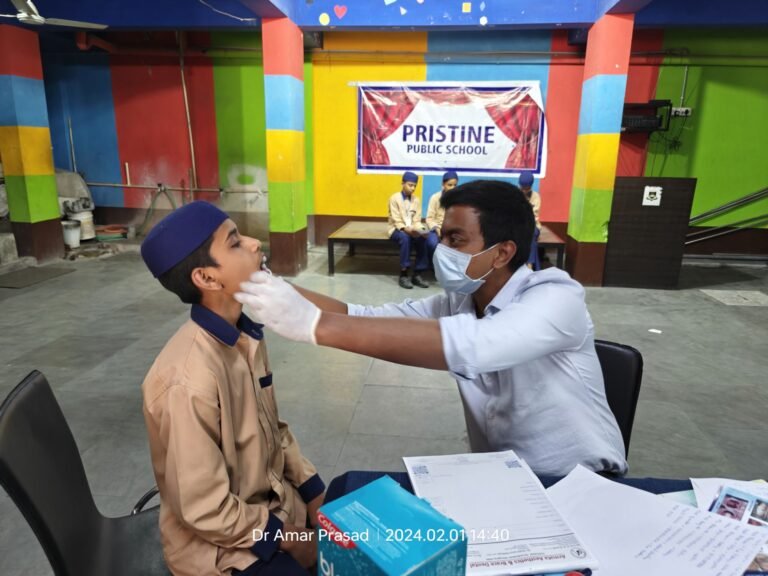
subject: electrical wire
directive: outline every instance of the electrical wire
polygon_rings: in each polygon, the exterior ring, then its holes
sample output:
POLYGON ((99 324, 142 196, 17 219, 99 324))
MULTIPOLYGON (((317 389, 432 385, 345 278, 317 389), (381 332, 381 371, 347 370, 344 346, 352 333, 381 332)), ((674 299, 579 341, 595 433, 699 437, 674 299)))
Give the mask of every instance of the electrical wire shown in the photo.
POLYGON ((258 22, 260 18, 246 18, 240 17, 230 13, 220 10, 216 8, 204 0, 197 0, 202 4, 207 7, 214 12, 227 17, 243 22, 258 22))
POLYGON ((661 150, 653 152, 654 156, 651 165, 649 176, 655 176, 655 164, 658 156, 663 156, 663 162, 660 168, 659 175, 663 172, 668 155, 672 152, 679 150, 682 145, 681 137, 687 123, 689 117, 685 116, 675 136, 669 137, 665 136, 663 132, 654 132, 651 136, 651 142, 655 145, 663 146, 663 153, 661 150))
MULTIPOLYGON (((654 156, 651 165, 649 176, 654 176, 655 164, 658 156, 663 154, 663 162, 660 168, 659 175, 663 172, 665 163, 670 152, 678 151, 683 144, 680 139, 687 123, 689 116, 685 116, 675 136, 667 137, 663 132, 656 132, 652 133, 649 139, 650 143, 657 145, 663 145, 663 151, 654 152, 654 156)), ((698 84, 692 89, 688 86, 687 73, 687 65, 683 85, 683 90, 681 94, 681 107, 686 107, 690 93, 697 90, 698 84)))
POLYGON ((177 210, 177 205, 173 196, 166 188, 165 186, 159 186, 154 193, 151 200, 150 205, 146 213, 143 221, 136 229, 136 234, 139 235, 143 234, 144 230, 151 220, 154 213, 156 201, 161 194, 165 195, 171 204, 173 210, 177 210))

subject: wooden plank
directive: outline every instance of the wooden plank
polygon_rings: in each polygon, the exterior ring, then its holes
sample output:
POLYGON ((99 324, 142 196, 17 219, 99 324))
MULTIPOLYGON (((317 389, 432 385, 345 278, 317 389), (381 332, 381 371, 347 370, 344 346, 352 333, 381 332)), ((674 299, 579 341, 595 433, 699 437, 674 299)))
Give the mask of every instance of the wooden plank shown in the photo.
POLYGON ((565 240, 563 239, 546 226, 542 225, 538 242, 539 242, 539 245, 565 245, 565 240))
POLYGON ((385 222, 359 221, 349 221, 340 228, 331 234, 329 238, 337 241, 350 240, 373 240, 390 241, 387 234, 388 224, 385 222))

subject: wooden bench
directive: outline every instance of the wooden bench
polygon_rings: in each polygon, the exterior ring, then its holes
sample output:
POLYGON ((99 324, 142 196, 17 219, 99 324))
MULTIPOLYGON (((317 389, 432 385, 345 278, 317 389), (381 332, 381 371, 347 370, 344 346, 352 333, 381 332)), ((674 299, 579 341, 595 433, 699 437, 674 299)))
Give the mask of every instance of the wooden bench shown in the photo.
POLYGON ((546 226, 542 225, 538 242, 539 246, 545 248, 555 248, 557 251, 556 267, 560 269, 564 269, 564 258, 566 242, 559 236, 546 226))
POLYGON ((387 234, 388 228, 387 222, 373 221, 349 221, 340 228, 328 236, 327 242, 328 252, 328 272, 331 277, 335 274, 335 268, 334 247, 337 242, 346 243, 349 247, 349 252, 350 256, 355 256, 355 246, 359 244, 368 245, 390 245, 394 248, 398 247, 390 240, 387 234))
MULTIPOLYGON (((387 245, 396 250, 397 245, 389 239, 387 232, 388 226, 387 222, 371 221, 350 221, 328 236, 327 244, 328 252, 328 276, 333 276, 335 272, 335 243, 344 243, 348 245, 350 256, 355 256, 355 245, 387 245)), ((539 240, 539 246, 546 248, 555 248, 557 252, 557 267, 562 269, 564 263, 565 241, 545 226, 542 227, 539 240)))

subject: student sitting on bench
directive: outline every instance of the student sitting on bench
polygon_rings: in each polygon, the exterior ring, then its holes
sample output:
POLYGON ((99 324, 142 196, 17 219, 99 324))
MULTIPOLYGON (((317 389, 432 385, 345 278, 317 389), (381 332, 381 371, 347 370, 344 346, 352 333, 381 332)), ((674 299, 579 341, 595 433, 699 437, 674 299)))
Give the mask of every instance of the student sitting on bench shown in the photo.
POLYGON ((434 253, 440 241, 441 235, 441 230, 444 218, 445 211, 441 204, 442 194, 456 187, 458 183, 458 174, 454 171, 449 171, 444 173, 442 180, 442 186, 441 190, 431 196, 429 201, 426 222, 430 232, 426 239, 428 256, 428 261, 432 263, 434 253))
POLYGON ((400 270, 399 285, 403 288, 412 289, 414 285, 424 288, 430 287, 422 278, 420 273, 428 269, 425 234, 426 230, 421 221, 421 206, 419 197, 414 194, 418 181, 418 176, 412 172, 404 172, 402 179, 402 190, 394 194, 389 198, 388 219, 389 226, 388 231, 389 238, 400 246, 400 270), (414 274, 409 278, 411 244, 416 246, 416 260, 414 274))

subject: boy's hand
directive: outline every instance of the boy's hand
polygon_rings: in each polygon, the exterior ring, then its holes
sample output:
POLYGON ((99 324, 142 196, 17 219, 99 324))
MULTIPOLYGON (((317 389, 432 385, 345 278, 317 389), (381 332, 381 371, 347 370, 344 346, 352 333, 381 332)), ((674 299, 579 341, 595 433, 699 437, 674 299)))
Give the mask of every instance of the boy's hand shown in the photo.
POLYGON ((321 313, 320 309, 300 294, 288 283, 280 277, 276 277, 260 271, 253 274, 250 282, 241 283, 241 292, 235 293, 235 298, 252 309, 257 321, 263 324, 276 333, 291 340, 316 344, 315 332, 321 313))
POLYGON ((314 566, 317 561, 317 541, 315 535, 316 531, 288 524, 284 524, 283 531, 284 539, 280 541, 279 548, 286 553, 290 554, 303 568, 308 569, 314 566))
POLYGON ((318 525, 318 510, 324 504, 325 493, 322 493, 309 502, 307 504, 307 512, 309 519, 310 525, 315 529, 318 525))

